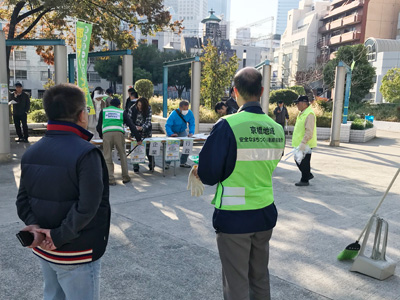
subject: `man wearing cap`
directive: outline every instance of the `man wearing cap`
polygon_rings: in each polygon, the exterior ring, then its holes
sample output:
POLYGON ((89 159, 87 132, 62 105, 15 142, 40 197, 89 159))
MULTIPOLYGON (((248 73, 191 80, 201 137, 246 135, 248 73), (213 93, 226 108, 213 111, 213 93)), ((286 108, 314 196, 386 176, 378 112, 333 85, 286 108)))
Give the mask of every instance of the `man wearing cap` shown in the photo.
MULTIPOLYGON (((316 119, 315 114, 312 109, 310 105, 309 100, 307 96, 301 95, 294 102, 296 104, 299 111, 293 133, 292 144, 293 147, 298 147, 299 150, 305 152, 307 144, 310 149, 316 148, 317 144, 316 119)), ((302 174, 301 180, 294 185, 298 186, 309 186, 309 180, 314 178, 314 177, 310 170, 311 150, 309 154, 308 152, 303 159, 300 164, 295 161, 302 174)))
POLYGON ((282 126, 284 129, 285 125, 285 120, 288 120, 289 118, 288 112, 286 107, 284 105, 282 100, 280 100, 279 102, 278 100, 278 105, 275 109, 273 113, 274 113, 276 120, 276 122, 282 126))
POLYGON ((17 102, 13 106, 13 118, 15 126, 16 132, 18 136, 17 142, 23 142, 28 143, 28 136, 27 115, 30 108, 30 99, 27 94, 23 92, 21 83, 17 82, 15 85, 16 89, 10 98, 10 102, 13 101, 17 102), (21 122, 22 123, 23 135, 21 129, 21 122))
POLYGON ((102 109, 99 115, 99 120, 96 129, 102 139, 103 137, 103 147, 104 157, 106 162, 109 175, 109 185, 116 185, 114 174, 114 166, 112 158, 112 150, 115 146, 119 155, 121 163, 122 175, 123 183, 127 183, 131 181, 128 172, 128 167, 125 149, 125 140, 123 123, 127 124, 131 131, 132 135, 134 135, 139 145, 142 144, 140 134, 125 111, 119 108, 120 106, 120 101, 117 97, 110 101, 111 106, 102 109))

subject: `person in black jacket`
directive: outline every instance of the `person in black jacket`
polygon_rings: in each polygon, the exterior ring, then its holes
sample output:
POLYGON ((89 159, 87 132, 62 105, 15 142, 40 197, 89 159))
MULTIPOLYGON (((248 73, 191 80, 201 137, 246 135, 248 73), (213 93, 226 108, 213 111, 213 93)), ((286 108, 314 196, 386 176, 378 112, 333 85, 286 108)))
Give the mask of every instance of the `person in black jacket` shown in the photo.
POLYGON ((43 101, 45 111, 49 120, 46 135, 26 151, 21 160, 21 174, 20 185, 16 201, 18 216, 27 226, 21 230, 31 232, 35 238, 29 247, 40 259, 44 280, 44 299, 99 299, 100 260, 106 249, 109 237, 110 217, 109 188, 107 167, 101 151, 89 142, 93 134, 86 130, 88 123, 88 115, 84 92, 79 88, 71 84, 62 84, 53 87, 46 91, 43 101))
POLYGON ((16 91, 12 94, 10 98, 10 102, 13 101, 17 102, 13 106, 13 118, 15 126, 16 132, 18 136, 17 142, 23 142, 28 143, 28 136, 27 115, 30 108, 30 98, 23 90, 22 84, 19 82, 15 83, 16 91), (23 135, 21 129, 21 122, 22 123, 23 135))
MULTIPOLYGON (((152 122, 151 124, 152 116, 152 112, 151 107, 147 99, 142 97, 137 100, 135 105, 131 106, 129 112, 129 116, 136 128, 140 133, 143 139, 152 137, 152 122)), ((150 143, 146 143, 146 154, 149 162, 148 166, 150 171, 153 171, 155 166, 154 156, 150 156, 150 143)), ((135 174, 139 172, 139 164, 134 164, 133 166, 135 174)))
POLYGON ((278 101, 278 105, 273 112, 276 118, 276 122, 282 126, 284 130, 285 126, 285 119, 288 120, 289 118, 288 112, 286 107, 284 105, 282 100, 278 101))
POLYGON ((237 112, 238 111, 234 109, 226 104, 222 101, 219 101, 215 106, 215 112, 221 116, 229 115, 237 112))
POLYGON ((239 109, 239 105, 238 105, 236 100, 235 99, 234 89, 235 88, 231 87, 230 92, 230 96, 226 102, 226 105, 232 109, 236 111, 240 110, 239 109))

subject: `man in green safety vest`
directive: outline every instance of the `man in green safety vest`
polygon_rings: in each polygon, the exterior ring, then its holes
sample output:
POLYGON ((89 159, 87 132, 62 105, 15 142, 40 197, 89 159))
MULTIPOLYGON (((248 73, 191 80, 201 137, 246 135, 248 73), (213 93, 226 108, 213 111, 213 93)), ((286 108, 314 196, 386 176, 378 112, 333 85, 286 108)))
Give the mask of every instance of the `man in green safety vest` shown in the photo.
POLYGON ((140 146, 142 143, 140 134, 124 109, 120 109, 120 101, 117 97, 110 101, 110 106, 103 109, 99 115, 99 120, 96 129, 103 140, 103 152, 109 175, 109 185, 117 185, 114 176, 114 166, 112 158, 112 151, 115 145, 119 155, 121 164, 123 184, 132 181, 128 173, 128 167, 125 146, 124 128, 123 123, 127 124, 131 131, 132 137, 134 135, 140 146))
POLYGON ((292 146, 303 152, 306 152, 305 155, 300 164, 296 160, 296 163, 302 174, 301 180, 294 185, 299 186, 309 186, 309 180, 313 179, 314 177, 310 170, 311 150, 317 146, 316 116, 310 105, 309 100, 307 96, 301 95, 294 101, 297 105, 299 111, 293 133, 292 142, 292 146))
POLYGON ((222 266, 224 300, 240 299, 270 299, 270 290, 268 266, 269 254, 269 241, 277 220, 277 212, 274 202, 272 182, 272 174, 283 154, 285 139, 283 128, 263 112, 259 100, 263 92, 262 81, 262 75, 255 68, 246 68, 239 71, 234 78, 234 90, 238 104, 241 106, 237 113, 223 117, 215 125, 199 155, 199 163, 198 168, 191 171, 205 184, 212 185, 217 184, 215 196, 212 202, 215 206, 213 221, 222 266))

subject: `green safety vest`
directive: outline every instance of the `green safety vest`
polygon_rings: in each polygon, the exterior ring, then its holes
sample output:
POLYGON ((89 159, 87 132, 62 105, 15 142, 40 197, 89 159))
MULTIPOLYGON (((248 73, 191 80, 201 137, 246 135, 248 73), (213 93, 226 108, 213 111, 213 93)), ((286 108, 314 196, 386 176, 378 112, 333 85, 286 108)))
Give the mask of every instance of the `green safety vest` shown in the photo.
POLYGON ((313 132, 313 136, 307 143, 311 149, 317 146, 317 137, 316 122, 316 118, 315 114, 312 109, 311 106, 310 106, 297 116, 297 118, 293 133, 292 142, 292 146, 294 147, 298 147, 301 143, 303 139, 305 132, 305 123, 306 119, 309 114, 313 114, 315 118, 314 128, 313 132))
POLYGON ((124 133, 123 120, 123 110, 119 108, 113 106, 109 106, 109 107, 103 109, 103 120, 102 133, 104 134, 105 132, 114 131, 120 131, 124 133))
POLYGON ((270 205, 274 202, 273 197, 272 174, 282 156, 285 143, 285 138, 282 126, 278 124, 267 115, 250 113, 244 111, 242 112, 224 117, 230 126, 235 136, 237 147, 237 156, 234 170, 230 176, 222 182, 218 183, 216 193, 213 202, 216 208, 224 210, 251 210, 260 209, 270 205))

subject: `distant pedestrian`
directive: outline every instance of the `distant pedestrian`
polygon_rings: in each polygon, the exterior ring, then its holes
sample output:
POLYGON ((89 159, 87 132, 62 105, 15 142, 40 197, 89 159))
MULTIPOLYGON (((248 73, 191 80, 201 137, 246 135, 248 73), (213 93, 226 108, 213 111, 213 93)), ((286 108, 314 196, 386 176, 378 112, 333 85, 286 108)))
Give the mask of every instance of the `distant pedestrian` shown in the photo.
POLYGON ((278 101, 278 105, 273 112, 276 118, 276 122, 282 126, 284 129, 285 127, 285 121, 288 120, 289 120, 289 116, 288 111, 283 102, 284 101, 278 101))
POLYGON ((27 226, 21 230, 31 232, 34 236, 33 242, 29 247, 39 259, 43 273, 44 285, 43 299, 75 299, 100 300, 100 280, 101 258, 105 252, 108 241, 111 215, 109 199, 108 172, 103 156, 99 149, 88 142, 93 135, 87 130, 88 116, 84 92, 79 88, 71 84, 63 84, 52 87, 45 92, 43 101, 44 109, 49 120, 46 135, 25 152, 21 161, 21 179, 16 203, 18 215, 27 226))
POLYGON ((106 107, 109 107, 111 104, 110 103, 113 98, 114 91, 112 91, 114 90, 110 88, 108 89, 107 89, 105 93, 106 93, 107 97, 105 97, 104 96, 103 101, 105 101, 106 107))
MULTIPOLYGON (((298 147, 300 151, 306 151, 307 145, 311 150, 317 146, 317 141, 316 118, 315 114, 310 105, 309 100, 307 96, 299 96, 294 102, 296 104, 299 111, 293 133, 292 142, 292 147, 298 147)), ((302 174, 300 182, 295 183, 296 186, 309 186, 309 180, 315 178, 311 172, 310 162, 311 160, 311 152, 306 154, 300 164, 296 161, 298 167, 302 174)))
POLYGON ((226 105, 236 111, 238 111, 239 110, 239 106, 236 100, 236 96, 234 92, 234 88, 232 87, 231 86, 230 92, 230 96, 226 102, 226 105))
POLYGON ((222 100, 215 105, 215 112, 221 116, 229 115, 237 112, 238 111, 224 103, 222 100))
POLYGON ((128 114, 129 112, 129 108, 130 110, 131 106, 135 105, 135 104, 138 99, 138 94, 133 87, 128 90, 129 96, 126 101, 125 108, 125 110, 128 114))
POLYGON ((13 105, 13 118, 15 126, 16 132, 18 136, 17 142, 22 142, 29 143, 28 139, 29 135, 28 132, 27 117, 30 107, 30 98, 23 90, 23 85, 18 81, 15 85, 16 90, 11 95, 10 102, 13 101, 17 102, 13 105), (23 135, 21 129, 21 125, 22 123, 23 135))

